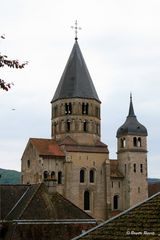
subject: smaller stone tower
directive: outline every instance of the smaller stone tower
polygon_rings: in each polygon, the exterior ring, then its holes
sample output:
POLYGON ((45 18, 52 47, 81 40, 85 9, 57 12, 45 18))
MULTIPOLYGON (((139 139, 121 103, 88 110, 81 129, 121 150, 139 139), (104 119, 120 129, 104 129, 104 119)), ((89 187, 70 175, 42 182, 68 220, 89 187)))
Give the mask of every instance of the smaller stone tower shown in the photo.
POLYGON ((117 133, 118 162, 120 171, 124 174, 123 195, 123 208, 126 209, 142 201, 148 197, 147 171, 147 129, 143 125, 139 123, 135 115, 132 100, 132 96, 130 96, 130 100, 129 113, 125 122, 118 130, 117 133))

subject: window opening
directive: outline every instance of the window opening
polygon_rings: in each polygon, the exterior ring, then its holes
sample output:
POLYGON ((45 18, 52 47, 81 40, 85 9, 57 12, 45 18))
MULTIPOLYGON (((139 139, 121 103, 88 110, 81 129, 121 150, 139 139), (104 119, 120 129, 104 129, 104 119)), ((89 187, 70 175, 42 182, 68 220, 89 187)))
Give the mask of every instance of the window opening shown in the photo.
POLYGON ((138 147, 141 147, 141 138, 139 136, 138 140, 137 144, 138 142, 138 147))
POLYGON ((92 168, 92 170, 90 170, 90 176, 89 174, 90 179, 90 183, 94 183, 94 178, 95 178, 94 174, 95 176, 95 172, 92 168))
POLYGON ((135 136, 133 139, 133 146, 136 147, 137 147, 137 138, 135 136))
POLYGON ((84 210, 90 210, 90 195, 89 191, 85 191, 84 194, 84 210))
POLYGON ((65 103, 65 114, 68 115, 72 114, 72 104, 70 103, 65 103))
POLYGON ((124 165, 125 169, 125 175, 127 171, 127 168, 126 164, 124 165))
POLYGON ((125 138, 121 138, 120 142, 121 140, 120 144, 121 142, 121 148, 127 147, 126 146, 126 139, 125 138))
POLYGON ((30 168, 30 160, 28 160, 27 163, 27 167, 30 168))
POLYGON ((62 184, 62 172, 60 170, 58 173, 58 184, 62 184))
POLYGON ((57 114, 57 106, 55 106, 54 111, 54 115, 56 118, 57 114))
POLYGON ((55 172, 53 170, 51 173, 51 179, 55 179, 55 172))
POLYGON ((80 183, 84 183, 85 181, 85 173, 84 169, 81 169, 80 172, 80 183))
POLYGON ((87 132, 87 122, 85 120, 83 123, 83 128, 84 132, 87 132))
POLYGON ((82 103, 82 114, 87 115, 88 115, 88 110, 89 108, 88 103, 82 103))
POLYGON ((71 126, 70 120, 67 120, 67 124, 66 122, 67 126, 67 130, 69 133, 70 129, 70 124, 71 126))
POLYGON ((140 164, 140 172, 143 173, 143 164, 140 164))
POLYGON ((48 171, 44 171, 43 175, 44 179, 44 180, 48 179, 49 174, 48 171))
POLYGON ((113 209, 116 210, 117 210, 119 206, 118 207, 119 203, 119 196, 117 195, 116 194, 113 198, 113 209))

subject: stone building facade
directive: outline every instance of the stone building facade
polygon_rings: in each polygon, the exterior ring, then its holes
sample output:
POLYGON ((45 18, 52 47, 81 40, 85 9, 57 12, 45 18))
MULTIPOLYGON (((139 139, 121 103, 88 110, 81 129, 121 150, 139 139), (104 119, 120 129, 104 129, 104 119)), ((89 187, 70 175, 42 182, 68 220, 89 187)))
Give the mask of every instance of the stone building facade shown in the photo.
POLYGON ((134 113, 132 98, 130 98, 129 113, 125 122, 117 131, 117 159, 111 160, 109 156, 108 146, 101 142, 101 104, 76 38, 76 40, 69 58, 51 103, 52 108, 51 125, 51 139, 30 138, 22 157, 22 183, 26 184, 28 183, 32 184, 37 183, 44 182, 51 188, 55 189, 66 198, 95 218, 104 220, 115 214, 132 206, 148 197, 147 172, 147 131, 145 127, 139 123, 134 113))

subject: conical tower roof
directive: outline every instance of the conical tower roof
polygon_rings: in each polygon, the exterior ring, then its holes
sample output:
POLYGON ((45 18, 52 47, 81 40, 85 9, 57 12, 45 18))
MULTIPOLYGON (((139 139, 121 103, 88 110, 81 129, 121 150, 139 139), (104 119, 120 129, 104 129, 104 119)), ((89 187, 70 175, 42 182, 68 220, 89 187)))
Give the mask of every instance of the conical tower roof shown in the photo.
POLYGON ((76 40, 72 50, 69 58, 63 73, 57 88, 53 98, 52 101, 53 102, 60 99, 76 98, 93 99, 98 100, 96 101, 100 102, 96 91, 91 78, 82 54, 77 41, 76 40))
POLYGON ((117 137, 120 137, 126 135, 132 135, 145 136, 149 135, 147 133, 147 129, 140 123, 138 121, 134 112, 133 104, 132 100, 132 96, 130 96, 130 98, 129 113, 126 120, 124 124, 118 129, 117 133, 117 137))

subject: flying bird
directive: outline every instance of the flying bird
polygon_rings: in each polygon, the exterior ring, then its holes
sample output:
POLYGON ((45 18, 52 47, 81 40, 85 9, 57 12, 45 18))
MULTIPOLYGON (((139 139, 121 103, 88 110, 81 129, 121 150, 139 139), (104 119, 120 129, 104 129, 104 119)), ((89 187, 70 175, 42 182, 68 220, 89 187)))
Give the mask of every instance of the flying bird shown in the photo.
POLYGON ((1 35, 1 38, 4 39, 5 39, 5 34, 1 35))

